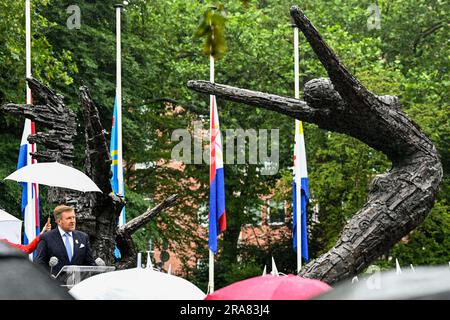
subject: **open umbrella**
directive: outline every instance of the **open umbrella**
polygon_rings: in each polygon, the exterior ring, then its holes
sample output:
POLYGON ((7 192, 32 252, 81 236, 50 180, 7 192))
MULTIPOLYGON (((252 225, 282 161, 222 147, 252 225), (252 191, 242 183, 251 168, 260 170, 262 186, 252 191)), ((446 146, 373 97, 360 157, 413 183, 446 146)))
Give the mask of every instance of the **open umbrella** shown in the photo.
POLYGON ((76 169, 56 162, 50 163, 40 163, 28 165, 16 171, 4 179, 19 181, 17 182, 24 182, 40 184, 55 187, 59 187, 76 190, 84 192, 101 192, 98 186, 84 173, 76 169))
POLYGON ((344 281, 340 283, 331 291, 317 297, 314 299, 321 300, 432 300, 450 300, 450 269, 447 265, 441 266, 416 267, 414 270, 405 270, 400 274, 395 270, 374 273, 360 278, 358 282, 344 281))
POLYGON ((100 274, 87 279, 74 286, 69 292, 76 300, 203 300, 205 295, 199 288, 185 279, 164 273, 148 269, 134 268, 130 269, 117 271, 100 274))
POLYGON ((29 261, 28 256, 7 244, 0 241, 0 300, 73 300, 73 297, 69 295, 65 289, 59 286, 58 282, 50 278, 45 270, 40 266, 36 265, 29 261))
POLYGON ((330 285, 318 280, 308 279, 290 274, 285 276, 279 276, 267 275, 255 277, 234 283, 228 286, 218 290, 213 293, 208 295, 205 300, 308 300, 331 289, 330 285))
POLYGON ((13 216, 6 212, 0 209, 0 239, 6 239, 13 243, 21 243, 21 235, 22 221, 13 216))

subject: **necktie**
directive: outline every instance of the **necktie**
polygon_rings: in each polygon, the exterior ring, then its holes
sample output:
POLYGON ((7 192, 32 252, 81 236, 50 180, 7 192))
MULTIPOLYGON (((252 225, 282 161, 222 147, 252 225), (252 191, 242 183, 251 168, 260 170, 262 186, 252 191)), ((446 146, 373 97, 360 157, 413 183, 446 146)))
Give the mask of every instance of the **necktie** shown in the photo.
POLYGON ((65 238, 65 245, 67 253, 69 260, 69 262, 71 262, 72 256, 72 247, 69 240, 70 235, 67 233, 64 234, 65 238))

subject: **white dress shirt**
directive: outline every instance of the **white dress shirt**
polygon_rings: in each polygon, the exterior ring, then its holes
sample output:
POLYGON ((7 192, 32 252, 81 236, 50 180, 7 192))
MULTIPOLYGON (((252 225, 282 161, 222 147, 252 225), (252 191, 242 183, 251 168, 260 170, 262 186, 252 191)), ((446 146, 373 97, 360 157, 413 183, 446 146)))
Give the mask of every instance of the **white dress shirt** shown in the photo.
MULTIPOLYGON (((73 236, 72 232, 67 232, 70 236, 69 235, 69 240, 72 250, 72 257, 74 254, 74 243, 73 236)), ((66 233, 65 231, 58 226, 58 229, 62 238, 62 239, 65 246, 66 240, 64 234, 66 233)))

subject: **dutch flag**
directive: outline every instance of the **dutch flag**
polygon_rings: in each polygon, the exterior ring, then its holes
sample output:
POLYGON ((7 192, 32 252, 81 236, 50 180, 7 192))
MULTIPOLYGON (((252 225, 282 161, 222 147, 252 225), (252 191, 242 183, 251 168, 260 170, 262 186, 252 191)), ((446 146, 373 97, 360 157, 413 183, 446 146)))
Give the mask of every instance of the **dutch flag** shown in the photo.
MULTIPOLYGON (((39 190, 37 184, 29 183, 21 183, 22 187, 22 201, 21 206, 22 216, 24 223, 24 235, 23 244, 27 245, 27 244, 31 243, 40 232, 39 201, 39 190)), ((34 123, 30 120, 26 118, 20 148, 17 169, 19 169, 37 162, 31 158, 30 153, 36 151, 36 146, 33 144, 29 144, 27 140, 28 136, 35 133, 34 123)), ((32 259, 32 255, 30 255, 30 259, 32 259)))
POLYGON ((210 160, 210 198, 209 221, 209 247, 212 252, 217 253, 217 236, 226 230, 225 196, 224 178, 222 140, 220 130, 218 113, 215 96, 211 95, 210 98, 210 160))

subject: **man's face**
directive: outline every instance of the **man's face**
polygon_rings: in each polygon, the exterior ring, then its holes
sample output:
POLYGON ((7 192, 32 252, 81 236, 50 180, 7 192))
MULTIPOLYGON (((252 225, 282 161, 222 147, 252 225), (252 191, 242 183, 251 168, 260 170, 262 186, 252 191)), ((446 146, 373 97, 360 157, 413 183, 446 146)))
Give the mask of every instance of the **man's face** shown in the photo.
POLYGON ((68 211, 62 212, 61 217, 62 218, 58 220, 57 223, 65 232, 70 232, 75 230, 76 222, 75 212, 72 210, 73 211, 68 211))

